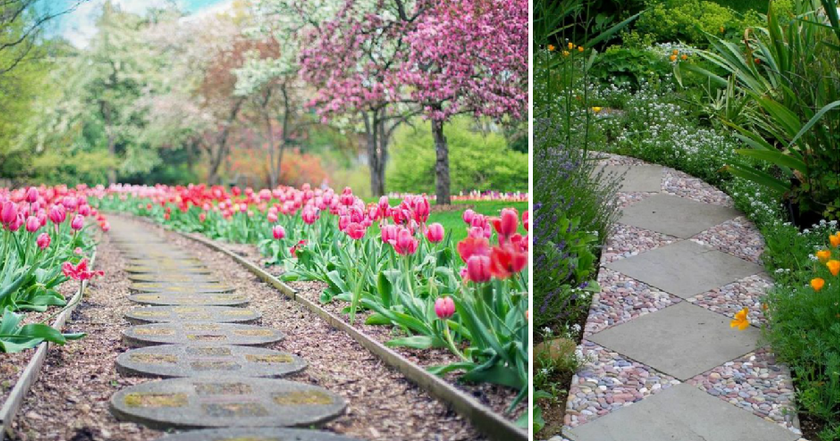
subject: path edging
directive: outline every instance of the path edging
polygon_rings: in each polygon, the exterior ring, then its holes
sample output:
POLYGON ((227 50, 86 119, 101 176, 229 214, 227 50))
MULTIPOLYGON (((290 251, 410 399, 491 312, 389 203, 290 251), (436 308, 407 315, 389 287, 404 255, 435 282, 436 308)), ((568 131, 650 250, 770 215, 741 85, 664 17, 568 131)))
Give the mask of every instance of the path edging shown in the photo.
MULTIPOLYGON (((49 350, 50 342, 44 341, 37 346, 35 351, 18 379, 9 395, 0 408, 0 441, 5 440, 10 433, 12 424, 22 404, 25 397, 38 378, 49 350)), ((88 284, 88 280, 83 280, 81 286, 68 302, 71 306, 60 313, 51 326, 61 332, 67 319, 75 309, 88 284)), ((96 254, 95 250, 91 258, 91 268, 95 266, 96 254)))
POLYGON ((318 315, 333 327, 345 332, 366 349, 397 370, 422 389, 451 407, 457 413, 472 422, 475 428, 492 440, 503 441, 528 441, 528 433, 519 428, 512 422, 498 415, 489 408, 455 387, 424 369, 386 346, 354 328, 330 312, 305 298, 297 295, 297 291, 247 259, 208 239, 200 236, 196 233, 190 234, 179 232, 168 226, 158 224, 136 216, 131 216, 199 243, 224 254, 232 258, 262 280, 280 291, 286 296, 299 303, 318 315))

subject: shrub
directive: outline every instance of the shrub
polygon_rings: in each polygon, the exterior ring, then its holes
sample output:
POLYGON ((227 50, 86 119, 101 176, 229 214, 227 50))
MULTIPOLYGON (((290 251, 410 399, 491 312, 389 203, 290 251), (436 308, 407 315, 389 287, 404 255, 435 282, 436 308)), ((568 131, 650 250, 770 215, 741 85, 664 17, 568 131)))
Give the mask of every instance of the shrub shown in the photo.
POLYGON ((737 40, 739 34, 742 35, 745 28, 757 23, 759 19, 758 14, 752 11, 742 15, 730 8, 711 1, 701 0, 648 0, 647 5, 647 12, 641 16, 636 25, 636 29, 639 33, 653 35, 655 40, 660 42, 679 41, 695 45, 704 45, 706 41, 705 32, 737 40))

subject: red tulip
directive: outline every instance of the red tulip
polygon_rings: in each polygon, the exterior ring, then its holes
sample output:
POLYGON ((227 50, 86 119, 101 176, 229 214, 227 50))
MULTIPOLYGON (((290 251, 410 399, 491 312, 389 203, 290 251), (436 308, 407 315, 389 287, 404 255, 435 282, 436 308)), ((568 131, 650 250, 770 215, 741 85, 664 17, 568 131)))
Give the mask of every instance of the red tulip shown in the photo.
POLYGON ((33 233, 40 229, 41 225, 41 224, 37 217, 33 216, 29 216, 26 221, 26 231, 33 233))
POLYGON ((203 223, 206 219, 206 214, 207 213, 203 212, 199 214, 199 221, 203 223))
POLYGON ((455 306, 454 302, 451 297, 445 296, 447 297, 438 298, 435 302, 435 313, 439 318, 444 320, 449 318, 453 316, 455 311, 455 306))
POLYGON ((398 233, 398 235, 394 247, 396 252, 401 255, 410 255, 415 253, 418 245, 418 241, 414 237, 410 230, 406 228, 401 228, 398 233))
POLYGON ((492 223, 499 237, 499 242, 504 243, 514 234, 515 234, 518 228, 518 213, 513 209, 506 208, 502 210, 500 218, 494 218, 492 223))
POLYGON ((87 259, 82 259, 77 266, 74 267, 71 262, 65 262, 62 266, 62 270, 64 275, 75 280, 90 280, 96 276, 100 276, 104 273, 101 271, 92 271, 88 270, 88 263, 87 259))
POLYGON ((524 210, 522 217, 523 225, 525 230, 528 231, 530 226, 530 213, 527 209, 525 212, 524 210))
POLYGON ((72 219, 71 224, 71 228, 74 230, 80 230, 83 228, 84 224, 84 217, 78 214, 72 219))
POLYGON ((433 243, 437 243, 442 241, 444 237, 444 230, 443 226, 439 223, 433 223, 427 227, 426 233, 426 237, 429 241, 433 243))
POLYGON ((483 283, 488 281, 491 279, 490 260, 489 256, 479 255, 472 255, 467 261, 467 272, 469 280, 478 283, 483 283))
POLYGON ((45 248, 49 247, 51 241, 51 237, 46 233, 41 233, 36 240, 36 243, 38 247, 42 250, 47 249, 45 248))
POLYGON ((273 227, 272 231, 274 239, 275 239, 279 240, 284 238, 285 236, 285 232, 284 228, 280 225, 277 225, 273 227))
POLYGON ((105 221, 100 223, 100 228, 101 228, 103 232, 107 232, 110 230, 110 226, 109 222, 105 221))
POLYGON ((488 240, 484 238, 469 237, 458 243, 457 248, 459 254, 463 261, 466 262, 474 255, 490 256, 490 248, 488 240))
POLYGON ((522 271, 526 265, 528 260, 528 255, 525 253, 518 252, 510 246, 505 246, 501 247, 494 247, 491 252, 490 259, 490 268, 493 276, 500 279, 505 279, 516 273, 522 271))

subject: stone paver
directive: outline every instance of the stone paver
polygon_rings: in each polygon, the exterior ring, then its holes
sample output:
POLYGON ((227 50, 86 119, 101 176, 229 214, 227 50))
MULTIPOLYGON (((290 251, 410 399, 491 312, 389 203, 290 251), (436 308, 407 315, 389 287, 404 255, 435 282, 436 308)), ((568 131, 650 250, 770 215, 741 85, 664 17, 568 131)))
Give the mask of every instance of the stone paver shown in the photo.
POLYGON ((275 428, 234 428, 232 429, 209 429, 193 431, 166 436, 159 441, 358 441, 357 439, 331 433, 310 430, 275 428))
POLYGON ((163 268, 154 264, 146 263, 148 264, 139 264, 127 265, 124 269, 127 273, 138 274, 154 274, 158 275, 169 274, 210 274, 211 270, 209 268, 198 266, 180 266, 167 268, 163 268))
POLYGON ((323 388, 301 383, 275 379, 261 379, 230 377, 210 378, 179 378, 148 382, 126 388, 116 393, 110 400, 111 411, 119 418, 138 422, 153 428, 163 429, 174 428, 186 429, 216 427, 285 427, 296 426, 307 427, 325 422, 340 414, 347 405, 343 398, 323 388))
POLYGON ((740 214, 734 209, 720 206, 707 204, 676 196, 661 194, 656 194, 624 209, 619 222, 625 224, 647 229, 680 238, 688 238, 725 221, 736 217, 740 214))
POLYGON ((244 377, 280 377, 303 370, 307 365, 301 358, 287 353, 261 348, 240 346, 163 345, 134 349, 121 354, 116 361, 118 370, 125 375, 151 376, 168 378, 173 377, 193 377, 202 376, 217 377, 221 375, 233 375, 244 377))
POLYGON ((664 175, 664 167, 653 165, 634 166, 620 165, 607 165, 602 168, 605 173, 624 177, 619 191, 624 192, 659 192, 661 188, 662 182, 664 175))
POLYGON ((797 434, 756 417, 748 412, 744 412, 688 384, 680 384, 635 404, 573 429, 568 434, 573 441, 739 441, 750 440, 773 441, 795 441, 799 438, 797 434))
POLYGON ((174 322, 172 323, 158 323, 134 326, 123 331, 124 340, 129 346, 139 347, 160 344, 172 344, 253 345, 265 345, 282 340, 286 336, 279 331, 269 328, 247 325, 224 323, 174 322))
POLYGON ((682 302, 592 335, 589 339, 600 345, 611 349, 681 380, 685 380, 756 349, 759 332, 757 328, 751 327, 744 331, 739 332, 730 328, 730 319, 722 315, 682 302))
POLYGON ((187 282, 189 283, 179 282, 167 282, 137 282, 133 283, 128 287, 133 291, 138 292, 161 293, 229 293, 234 291, 234 288, 223 284, 209 282, 203 283, 187 282))
POLYGON ((680 241, 631 257, 610 263, 607 267, 675 295, 685 299, 763 271, 762 267, 722 252, 688 241, 680 241))
POLYGON ((220 306, 241 306, 249 303, 247 297, 239 294, 165 294, 143 293, 129 296, 129 300, 140 304, 153 305, 197 305, 220 306))
POLYGON ((126 313, 125 318, 135 324, 177 322, 184 322, 182 321, 213 323, 249 323, 258 320, 262 316, 259 312, 249 309, 218 306, 149 306, 135 308, 126 313))
POLYGON ((193 283, 202 282, 206 283, 210 282, 217 283, 219 282, 218 278, 212 277, 206 274, 184 273, 180 271, 170 271, 172 272, 153 273, 132 274, 128 276, 128 279, 133 282, 160 282, 183 283, 193 283))

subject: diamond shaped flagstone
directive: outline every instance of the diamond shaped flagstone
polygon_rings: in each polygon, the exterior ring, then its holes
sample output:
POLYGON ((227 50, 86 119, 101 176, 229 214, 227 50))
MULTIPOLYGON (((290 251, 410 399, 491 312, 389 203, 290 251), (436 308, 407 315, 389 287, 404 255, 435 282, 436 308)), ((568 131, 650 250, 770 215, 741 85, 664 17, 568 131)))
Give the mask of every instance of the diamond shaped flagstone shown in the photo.
POLYGON ((650 197, 623 209, 619 222, 625 224, 643 228, 681 238, 688 238, 716 225, 737 217, 740 213, 736 210, 731 208, 703 203, 680 197, 664 194, 656 194, 650 197))
POLYGON ((609 263, 607 267, 622 273, 685 299, 763 271, 761 267, 755 264, 690 241, 680 241, 628 258, 609 263))
POLYGON ((730 327, 730 318, 687 303, 683 302, 652 313, 592 335, 588 339, 606 348, 613 350, 662 372, 682 380, 686 380, 754 350, 757 346, 759 330, 752 326, 741 332, 730 327))
POLYGON ((565 434, 575 441, 740 441, 749 440, 772 441, 796 441, 800 436, 776 424, 762 419, 750 413, 738 409, 688 384, 680 384, 632 405, 615 411, 598 419, 570 430, 565 434))
POLYGON ((655 165, 621 166, 607 165, 595 169, 596 173, 601 170, 607 175, 623 176, 619 192, 660 192, 665 168, 655 165))

